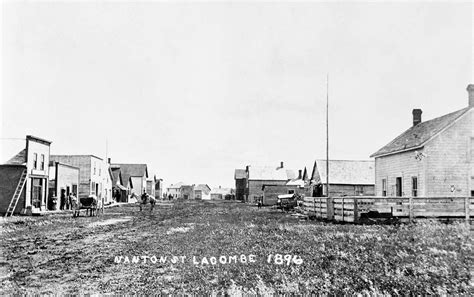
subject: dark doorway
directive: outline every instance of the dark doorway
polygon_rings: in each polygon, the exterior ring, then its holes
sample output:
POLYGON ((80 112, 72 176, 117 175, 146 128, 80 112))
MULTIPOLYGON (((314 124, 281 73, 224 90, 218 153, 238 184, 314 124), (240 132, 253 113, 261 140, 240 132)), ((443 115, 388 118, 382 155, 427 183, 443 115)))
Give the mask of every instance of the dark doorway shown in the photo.
POLYGON ((402 195, 402 179, 401 177, 397 177, 396 180, 396 196, 401 197, 402 195))

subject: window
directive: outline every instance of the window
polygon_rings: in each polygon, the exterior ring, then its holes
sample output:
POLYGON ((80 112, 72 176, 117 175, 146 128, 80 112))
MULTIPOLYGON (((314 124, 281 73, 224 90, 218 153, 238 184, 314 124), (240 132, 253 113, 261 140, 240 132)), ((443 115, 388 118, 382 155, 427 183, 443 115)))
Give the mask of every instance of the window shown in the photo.
POLYGON ((99 176, 101 176, 101 168, 99 168, 99 176))
POLYGON ((33 160, 33 169, 37 169, 37 160, 38 162, 37 157, 38 159, 37 153, 34 153, 33 160))
POLYGON ((96 192, 96 183, 94 182, 92 182, 91 190, 91 194, 94 194, 95 196, 96 192))
POLYGON ((96 173, 96 163, 94 162, 93 174, 95 175, 96 173))
POLYGON ((32 186, 31 201, 31 205, 37 208, 40 208, 43 198, 43 179, 37 178, 32 178, 32 186))
POLYGON ((387 181, 386 179, 382 179, 382 196, 387 196, 387 181))
POLYGON ((364 187, 362 186, 355 186, 355 195, 356 195, 360 196, 364 194, 364 187))
POLYGON ((295 192, 295 190, 288 190, 288 194, 294 194, 295 192))
POLYGON ((402 195, 402 179, 401 177, 397 177, 396 180, 396 196, 401 197, 402 195))
POLYGON ((418 191, 418 186, 417 177, 412 177, 412 195, 413 197, 417 197, 418 191))
POLYGON ((41 154, 41 163, 40 170, 44 170, 45 157, 44 154, 41 154))

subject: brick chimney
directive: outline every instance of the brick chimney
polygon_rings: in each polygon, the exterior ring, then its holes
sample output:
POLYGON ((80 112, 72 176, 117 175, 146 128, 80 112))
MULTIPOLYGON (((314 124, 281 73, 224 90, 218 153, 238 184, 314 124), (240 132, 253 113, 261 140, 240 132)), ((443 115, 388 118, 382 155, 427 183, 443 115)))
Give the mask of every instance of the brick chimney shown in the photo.
POLYGON ((302 179, 302 170, 299 170, 299 172, 298 179, 302 179))
POLYGON ((422 121, 421 114, 422 116, 422 110, 420 109, 413 109, 412 113, 413 115, 413 126, 415 126, 421 123, 422 121))
POLYGON ((469 107, 474 107, 474 84, 469 84, 467 87, 469 102, 469 107))
POLYGON ((108 158, 108 164, 111 164, 111 158, 108 158))
POLYGON ((284 163, 285 162, 281 161, 280 166, 280 168, 284 168, 284 163))

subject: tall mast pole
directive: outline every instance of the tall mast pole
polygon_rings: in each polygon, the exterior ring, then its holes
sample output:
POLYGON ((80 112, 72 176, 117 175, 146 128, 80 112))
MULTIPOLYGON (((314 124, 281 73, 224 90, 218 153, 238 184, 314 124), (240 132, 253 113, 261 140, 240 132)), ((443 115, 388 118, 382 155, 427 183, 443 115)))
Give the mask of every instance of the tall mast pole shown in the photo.
POLYGON ((326 185, 327 195, 325 196, 329 197, 329 123, 328 119, 329 111, 329 91, 328 87, 329 83, 329 74, 327 74, 326 86, 327 88, 326 117, 326 185))

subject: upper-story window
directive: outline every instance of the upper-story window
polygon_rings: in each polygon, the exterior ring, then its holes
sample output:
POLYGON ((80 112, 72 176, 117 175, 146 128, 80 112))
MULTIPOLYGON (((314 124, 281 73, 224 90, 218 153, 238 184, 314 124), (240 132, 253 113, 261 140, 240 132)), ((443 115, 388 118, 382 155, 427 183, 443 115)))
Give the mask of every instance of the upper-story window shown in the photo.
POLYGON ((96 172, 96 162, 94 162, 93 173, 95 176, 96 172))
POLYGON ((99 176, 101 176, 101 168, 99 166, 99 176))
POLYGON ((33 160, 33 169, 37 169, 38 158, 37 153, 34 153, 33 160))
POLYGON ((417 177, 412 177, 412 197, 417 197, 418 191, 418 182, 417 177))
POLYGON ((40 170, 44 170, 45 156, 44 154, 41 154, 41 157, 40 170))

